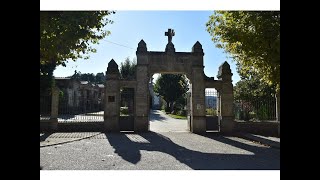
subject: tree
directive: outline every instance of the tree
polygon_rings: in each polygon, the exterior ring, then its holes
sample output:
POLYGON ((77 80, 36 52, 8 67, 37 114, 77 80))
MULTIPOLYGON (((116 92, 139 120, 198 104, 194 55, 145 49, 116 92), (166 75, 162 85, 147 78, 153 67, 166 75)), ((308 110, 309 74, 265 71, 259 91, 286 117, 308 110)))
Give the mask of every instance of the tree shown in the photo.
POLYGON ((121 78, 126 79, 133 79, 135 78, 136 68, 136 64, 137 64, 135 59, 134 58, 131 62, 128 56, 123 63, 122 61, 120 65, 120 74, 121 78))
POLYGON ((228 53, 230 53, 232 57, 237 63, 241 65, 240 73, 245 74, 249 72, 254 72, 260 75, 261 79, 270 85, 275 85, 278 93, 280 89, 280 11, 234 11, 215 11, 206 25, 207 29, 211 36, 213 36, 212 40, 217 43, 217 47, 222 48, 228 53))
MULTIPOLYGON (((114 12, 112 11, 41 11, 40 14, 40 64, 45 64, 54 62, 58 65, 62 65, 65 66, 65 61, 69 59, 74 60, 82 57, 89 52, 95 52, 96 50, 90 46, 93 44, 97 44, 99 40, 107 36, 110 32, 103 29, 107 24, 113 22, 105 17, 114 12)), ((83 57, 88 59, 88 56, 83 57)))
POLYGON ((166 110, 171 112, 173 111, 174 103, 181 97, 185 95, 189 88, 188 87, 188 82, 185 76, 184 75, 174 74, 162 74, 156 81, 154 88, 154 91, 160 95, 166 102, 167 103, 166 110))
POLYGON ((81 73, 80 71, 76 71, 76 69, 74 73, 72 76, 69 76, 73 79, 75 79, 81 81, 88 81, 95 84, 103 84, 105 81, 105 76, 103 72, 99 73, 96 74, 96 75, 92 73, 81 73))
POLYGON ((61 65, 66 66, 65 61, 70 60, 74 61, 79 58, 89 59, 88 52, 96 52, 96 50, 90 45, 99 43, 97 42, 111 33, 103 28, 108 24, 113 22, 105 17, 116 12, 110 11, 41 11, 40 14, 40 76, 46 76, 50 79, 56 66, 61 65), (42 68, 49 65, 52 68, 42 68))
POLYGON ((103 72, 99 73, 97 73, 95 77, 95 79, 97 84, 104 84, 105 82, 105 76, 103 72))
MULTIPOLYGON (((261 76, 255 72, 248 72, 245 74, 240 74, 241 80, 237 82, 234 88, 234 96, 236 103, 235 109, 236 115, 239 119, 248 120, 251 118, 257 118, 261 120, 265 119, 272 118, 275 112, 275 99, 276 89, 274 85, 270 85, 265 82, 261 80, 261 76)), ((238 65, 238 71, 240 71, 241 67, 242 66, 238 65)))
POLYGON ((274 85, 270 85, 261 80, 261 76, 254 72, 251 72, 251 75, 245 78, 243 76, 241 80, 237 82, 235 87, 234 88, 234 97, 236 100, 239 99, 245 99, 249 100, 258 99, 262 100, 274 97, 276 92, 275 89, 276 89, 274 85))

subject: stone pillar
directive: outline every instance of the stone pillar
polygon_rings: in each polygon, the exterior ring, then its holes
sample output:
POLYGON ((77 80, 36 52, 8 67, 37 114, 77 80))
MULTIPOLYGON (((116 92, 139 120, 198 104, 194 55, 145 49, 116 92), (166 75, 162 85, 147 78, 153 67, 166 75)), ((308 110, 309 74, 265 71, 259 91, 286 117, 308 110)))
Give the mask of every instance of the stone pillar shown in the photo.
POLYGON ((54 86, 52 89, 52 95, 51 110, 50 125, 50 129, 53 130, 57 130, 58 128, 58 116, 59 100, 59 95, 60 89, 58 87, 54 86))
POLYGON ((104 124, 106 131, 113 131, 117 132, 120 130, 119 126, 120 106, 120 76, 117 63, 112 59, 108 64, 108 67, 106 73, 105 93, 105 97, 104 124))
POLYGON ((206 131, 206 122, 205 101, 205 88, 204 75, 203 68, 204 70, 203 61, 203 57, 204 53, 203 52, 202 45, 197 41, 193 47, 192 50, 193 55, 195 59, 193 64, 192 71, 192 92, 191 96, 192 108, 191 129, 191 132, 196 133, 205 133, 206 131))
POLYGON ((218 78, 218 79, 222 81, 222 84, 221 89, 219 93, 220 97, 220 102, 219 104, 220 108, 221 121, 220 128, 220 132, 225 133, 232 133, 234 129, 235 124, 234 117, 234 109, 233 104, 234 100, 233 93, 232 75, 231 71, 230 66, 226 61, 219 67, 218 78))
POLYGON ((148 90, 149 84, 148 65, 149 65, 147 48, 146 43, 142 40, 141 40, 138 45, 137 51, 136 52, 137 58, 136 77, 137 85, 135 95, 135 110, 134 131, 136 132, 145 132, 149 130, 149 88, 148 90))

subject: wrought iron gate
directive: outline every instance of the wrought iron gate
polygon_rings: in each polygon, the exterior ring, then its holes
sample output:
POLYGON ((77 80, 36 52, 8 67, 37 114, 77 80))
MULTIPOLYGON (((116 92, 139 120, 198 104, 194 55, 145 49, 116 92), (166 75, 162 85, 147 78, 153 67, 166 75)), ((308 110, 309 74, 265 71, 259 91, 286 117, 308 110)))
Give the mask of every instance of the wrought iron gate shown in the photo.
POLYGON ((218 100, 217 91, 215 90, 206 90, 205 93, 205 97, 206 115, 206 130, 209 131, 219 131, 219 122, 217 108, 218 100))

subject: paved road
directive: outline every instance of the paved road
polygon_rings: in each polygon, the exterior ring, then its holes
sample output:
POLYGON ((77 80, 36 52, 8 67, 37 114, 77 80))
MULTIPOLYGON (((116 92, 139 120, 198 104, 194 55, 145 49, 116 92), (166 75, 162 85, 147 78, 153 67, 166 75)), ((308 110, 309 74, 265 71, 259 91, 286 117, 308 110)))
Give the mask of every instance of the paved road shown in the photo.
POLYGON ((198 135, 187 132, 187 120, 180 120, 171 118, 160 111, 151 111, 150 122, 150 128, 151 132, 138 134, 122 133, 112 133, 84 132, 64 133, 40 134, 40 146, 46 146, 40 148, 40 164, 44 170, 131 170, 135 169, 142 170, 173 170, 206 169, 214 170, 223 169, 280 169, 280 149, 271 148, 251 141, 236 137, 228 137, 217 134, 198 135))
POLYGON ((188 132, 188 126, 187 119, 176 119, 172 118, 161 111, 157 110, 153 110, 151 111, 150 112, 150 131, 157 132, 188 132))
MULTIPOLYGON (((184 132, 163 132, 159 133, 151 132, 138 134, 118 133, 99 134, 90 138, 58 145, 45 147, 40 148, 40 164, 44 170, 129 170, 137 169, 142 170, 168 170, 209 169, 213 170, 218 169, 280 169, 280 150, 264 146, 241 138, 221 136, 216 134, 200 135, 184 132)), ((62 133, 58 136, 54 134, 50 135, 51 140, 61 138, 80 138, 82 133, 62 133)), ((84 137, 89 134, 83 133, 84 137)))

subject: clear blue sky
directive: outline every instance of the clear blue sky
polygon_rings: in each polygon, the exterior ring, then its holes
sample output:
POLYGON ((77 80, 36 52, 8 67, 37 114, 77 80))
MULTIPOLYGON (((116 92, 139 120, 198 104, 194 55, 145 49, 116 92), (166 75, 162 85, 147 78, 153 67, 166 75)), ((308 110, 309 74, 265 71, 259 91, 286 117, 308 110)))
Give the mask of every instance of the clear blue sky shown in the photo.
POLYGON ((240 80, 238 73, 236 71, 236 65, 231 59, 227 59, 228 54, 224 53, 222 49, 216 48, 209 34, 206 30, 206 25, 205 25, 213 11, 117 11, 116 14, 111 15, 109 19, 113 20, 114 24, 108 24, 105 28, 111 31, 111 34, 99 42, 101 43, 93 46, 97 49, 97 53, 91 53, 88 60, 79 59, 75 62, 69 60, 66 67, 58 66, 54 72, 55 77, 63 77, 72 75, 76 69, 82 73, 92 73, 105 72, 107 69, 107 65, 110 60, 113 59, 120 65, 128 56, 132 60, 136 55, 136 49, 139 42, 142 38, 146 42, 148 51, 164 51, 168 40, 167 36, 164 36, 165 31, 169 28, 174 29, 175 35, 172 40, 172 41, 175 46, 176 52, 190 52, 193 45, 198 41, 201 43, 205 54, 204 57, 204 71, 206 75, 211 77, 213 76, 217 79, 218 68, 225 60, 231 65, 231 69, 233 73, 233 84, 240 80), (121 46, 108 42, 109 41, 123 45, 121 46))

